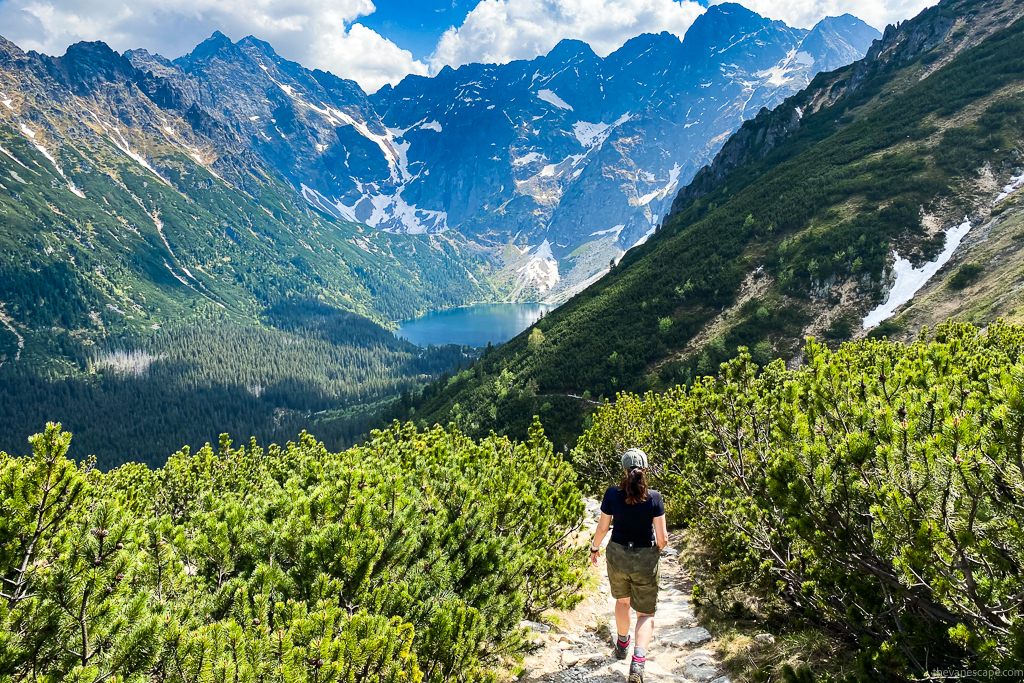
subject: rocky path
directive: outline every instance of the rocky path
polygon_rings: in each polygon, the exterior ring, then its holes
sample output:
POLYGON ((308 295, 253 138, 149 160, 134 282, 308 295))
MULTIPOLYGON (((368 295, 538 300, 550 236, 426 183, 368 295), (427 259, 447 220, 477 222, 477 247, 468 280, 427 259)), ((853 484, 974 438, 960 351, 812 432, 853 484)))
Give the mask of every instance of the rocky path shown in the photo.
MULTIPOLYGON (((615 630, 614 599, 610 596, 603 554, 595 571, 599 578, 599 587, 574 610, 554 615, 555 627, 535 624, 534 652, 524 660, 525 671, 519 681, 551 681, 602 683, 625 683, 630 660, 618 661, 613 657, 611 639, 615 630)), ((720 669, 713 650, 711 634, 698 624, 689 599, 691 586, 679 561, 675 546, 678 539, 670 536, 670 543, 662 559, 661 586, 653 640, 648 652, 644 681, 676 681, 682 683, 729 683, 729 679, 720 669)), ((588 500, 587 543, 592 536, 599 514, 597 501, 588 500)))

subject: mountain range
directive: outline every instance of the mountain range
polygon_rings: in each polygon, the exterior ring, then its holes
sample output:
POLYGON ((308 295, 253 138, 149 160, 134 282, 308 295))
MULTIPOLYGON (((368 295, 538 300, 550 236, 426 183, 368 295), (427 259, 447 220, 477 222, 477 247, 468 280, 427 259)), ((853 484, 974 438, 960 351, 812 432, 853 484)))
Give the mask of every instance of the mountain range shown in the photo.
POLYGON ((850 15, 824 20, 810 30, 790 28, 731 3, 710 7, 681 38, 667 33, 639 36, 603 59, 579 41, 564 41, 536 60, 445 69, 432 79, 413 76, 368 96, 356 83, 282 59, 270 45, 250 36, 234 43, 219 32, 175 61, 138 49, 119 54, 100 42, 73 44, 60 58, 28 52, 0 38, 0 369, 4 374, 4 444, 38 430, 39 419, 63 419, 88 449, 122 460, 126 450, 107 438, 106 417, 147 396, 129 444, 139 448, 148 432, 147 458, 181 444, 216 437, 215 428, 268 436, 316 422, 318 432, 356 436, 370 415, 369 408, 338 430, 322 424, 333 412, 388 399, 468 360, 466 353, 421 350, 389 337, 386 327, 426 311, 493 300, 563 301, 601 277, 626 251, 653 237, 676 192, 747 117, 776 105, 808 83, 817 72, 855 60, 878 33, 850 15), (245 373, 227 371, 252 355, 245 373), (196 329, 208 329, 208 343, 193 338, 196 329), (184 423, 164 415, 191 415, 184 423))
MULTIPOLYGON (((815 73, 847 64, 863 55, 878 32, 850 15, 822 20, 812 29, 795 29, 734 4, 715 5, 696 20, 683 39, 669 33, 640 35, 603 59, 581 41, 563 40, 547 56, 501 65, 470 64, 456 70, 446 68, 433 78, 411 76, 368 97, 355 83, 281 59, 270 45, 251 37, 233 43, 219 32, 185 56, 172 62, 138 49, 124 56, 155 82, 146 89, 154 101, 184 117, 209 117, 209 123, 192 126, 224 150, 245 149, 285 176, 310 204, 327 214, 390 232, 436 234, 452 229, 489 250, 508 277, 499 292, 510 299, 548 297, 578 287, 655 230, 679 185, 686 182, 743 120, 802 88, 815 73), (233 131, 234 141, 219 130, 233 131)), ((213 165, 235 163, 223 153, 213 165)))

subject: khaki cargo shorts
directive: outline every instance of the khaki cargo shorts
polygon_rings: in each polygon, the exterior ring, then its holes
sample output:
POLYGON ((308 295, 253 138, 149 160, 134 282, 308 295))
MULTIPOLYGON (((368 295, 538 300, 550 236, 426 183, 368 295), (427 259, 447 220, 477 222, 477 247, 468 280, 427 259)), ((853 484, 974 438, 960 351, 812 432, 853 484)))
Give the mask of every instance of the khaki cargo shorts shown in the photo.
POLYGON ((660 579, 660 552, 656 546, 631 549, 617 543, 609 543, 606 552, 607 572, 612 596, 616 599, 629 598, 631 607, 639 613, 652 615, 656 612, 660 579))

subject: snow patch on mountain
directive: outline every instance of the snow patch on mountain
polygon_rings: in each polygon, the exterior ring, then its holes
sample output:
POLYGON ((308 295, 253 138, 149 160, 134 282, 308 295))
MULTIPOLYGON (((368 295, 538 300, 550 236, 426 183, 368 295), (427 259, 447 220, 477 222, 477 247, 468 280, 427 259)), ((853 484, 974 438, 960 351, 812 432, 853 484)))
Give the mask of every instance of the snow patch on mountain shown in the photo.
POLYGON ((381 150, 389 166, 393 179, 399 182, 407 182, 412 179, 407 170, 407 163, 403 164, 401 154, 396 148, 394 140, 404 134, 409 129, 387 129, 387 133, 383 135, 372 132, 365 122, 357 120, 348 114, 336 108, 324 106, 318 107, 312 104, 303 103, 309 108, 325 117, 332 126, 350 125, 361 135, 376 144, 381 150))
POLYGON ((613 129, 630 120, 631 116, 630 112, 626 112, 610 125, 602 122, 594 123, 580 121, 573 124, 573 133, 583 147, 591 147, 600 146, 608 137, 611 133, 613 129))
MULTIPOLYGON (((435 234, 448 229, 446 212, 422 209, 407 202, 401 195, 402 188, 393 195, 384 194, 377 191, 364 191, 354 204, 348 205, 339 200, 331 200, 314 189, 302 184, 301 189, 302 196, 313 206, 339 219, 354 222, 360 222, 385 232, 416 234, 435 234)), ((368 185, 375 190, 375 185, 368 185)))
POLYGON ((408 153, 413 143, 403 137, 410 129, 422 129, 442 132, 440 122, 422 120, 407 128, 387 128, 383 135, 372 132, 367 124, 336 108, 306 104, 311 109, 322 115, 333 125, 351 125, 359 134, 375 143, 382 150, 389 167, 391 181, 396 185, 395 189, 384 192, 374 183, 363 183, 353 177, 359 188, 360 197, 348 205, 340 200, 326 198, 319 190, 301 184, 301 195, 314 207, 343 220, 363 223, 380 230, 395 233, 422 234, 435 234, 449 229, 447 212, 420 208, 407 202, 402 195, 407 186, 419 177, 410 171, 408 153))
POLYGON ((517 297, 526 286, 534 285, 541 295, 552 289, 561 279, 558 270, 558 261, 554 258, 549 241, 545 239, 541 244, 527 249, 528 253, 532 251, 526 264, 518 269, 518 282, 513 298, 517 297))
POLYGON ((101 120, 94 112, 87 111, 92 117, 107 133, 108 137, 117 149, 136 162, 148 170, 160 180, 171 187, 171 183, 157 172, 148 162, 145 158, 132 150, 121 133, 119 127, 110 125, 101 120))
POLYGON ((29 170, 28 167, 9 151, 1 145, 0 148, 0 152, 6 155, 16 163, 27 170, 29 170))
POLYGON ((564 110, 573 111, 573 107, 568 104, 550 89, 542 89, 537 92, 538 98, 560 109, 564 110))
POLYGON ((63 170, 44 146, 38 143, 34 142, 35 147, 53 166, 57 172, 66 182, 69 190, 78 197, 85 199, 85 195, 74 183, 74 182, 67 178, 63 170))
POLYGON ((787 56, 773 68, 757 72, 758 77, 766 79, 768 84, 774 86, 781 86, 796 81, 806 72, 807 68, 813 66, 814 58, 808 53, 795 48, 788 52, 787 56))
POLYGON ((926 263, 920 268, 915 269, 909 260, 900 257, 897 252, 893 252, 895 262, 893 268, 895 279, 886 301, 868 313, 863 320, 863 329, 870 329, 892 316, 899 307, 910 301, 919 290, 949 261, 953 254, 972 227, 967 216, 960 225, 947 230, 945 234, 946 239, 944 248, 935 261, 926 263))
MULTIPOLYGON (((21 123, 20 128, 22 132, 39 152, 48 160, 57 172, 66 182, 70 191, 77 196, 84 199, 85 195, 71 180, 67 178, 64 172, 55 159, 42 144, 35 140, 36 133, 21 123)), ((14 157, 8 151, 2 150, 9 156, 14 157)), ((24 167, 16 158, 15 160, 24 167)))
POLYGON ((657 230, 658 225, 652 225, 651 228, 632 245, 631 245, 630 249, 641 245, 645 243, 650 237, 654 235, 657 230))
POLYGON ((10 111, 14 111, 12 104, 12 99, 7 96, 5 92, 0 92, 0 100, 10 111))
MULTIPOLYGON (((565 172, 573 169, 584 159, 586 155, 580 154, 570 155, 561 161, 553 164, 546 164, 537 175, 539 177, 553 177, 558 176, 565 172)), ((575 172, 572 177, 576 178, 583 169, 579 169, 579 172, 575 172)))
POLYGON ((539 153, 535 152, 531 152, 523 156, 514 159, 510 162, 514 166, 523 166, 545 158, 539 153))
POLYGON ((638 198, 637 203, 638 206, 644 206, 657 199, 663 199, 667 197, 669 193, 673 191, 678 184, 678 180, 681 168, 677 162, 670 171, 670 175, 668 183, 663 187, 638 198))
POLYGON ((1007 198, 1008 196, 1024 186, 1024 172, 1011 178, 1009 183, 1005 185, 1000 193, 996 198, 994 203, 997 204, 1007 198))
POLYGON ((573 131, 575 136, 582 146, 587 147, 592 147, 604 141, 608 136, 607 132, 611 124, 582 122, 573 123, 573 131))
POLYGON ((625 224, 619 224, 611 228, 590 233, 590 236, 601 236, 605 235, 612 234, 617 238, 625 227, 625 224))

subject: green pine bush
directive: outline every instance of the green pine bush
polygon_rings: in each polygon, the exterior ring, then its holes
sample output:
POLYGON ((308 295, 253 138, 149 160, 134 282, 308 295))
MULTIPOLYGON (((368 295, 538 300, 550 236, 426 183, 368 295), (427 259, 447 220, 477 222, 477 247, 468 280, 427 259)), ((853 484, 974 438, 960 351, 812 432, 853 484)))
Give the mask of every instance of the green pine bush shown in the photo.
POLYGON ((507 657, 523 652, 528 644, 516 624, 551 607, 571 607, 581 598, 586 550, 575 541, 585 510, 573 470, 555 453, 537 424, 524 444, 497 437, 474 442, 453 429, 422 430, 396 423, 390 430, 373 432, 364 445, 334 454, 306 433, 285 447, 234 446, 223 436, 218 448, 176 452, 158 471, 132 464, 104 473, 66 458, 70 437, 55 423, 33 439, 32 457, 0 456, 0 680, 151 681, 248 681, 327 682, 487 681, 507 657))
POLYGON ((616 453, 631 445, 646 448, 658 466, 653 483, 665 492, 672 520, 688 526, 718 557, 711 591, 753 586, 796 617, 823 626, 859 648, 867 680, 897 679, 955 666, 1009 668, 1024 659, 1024 401, 1024 329, 998 323, 983 334, 969 325, 947 323, 939 328, 934 341, 906 345, 873 339, 845 344, 834 352, 810 339, 800 369, 787 370, 780 360, 760 370, 746 353, 722 365, 720 374, 662 394, 620 395, 615 404, 601 408, 573 454, 588 479, 610 481, 617 470, 616 453))

